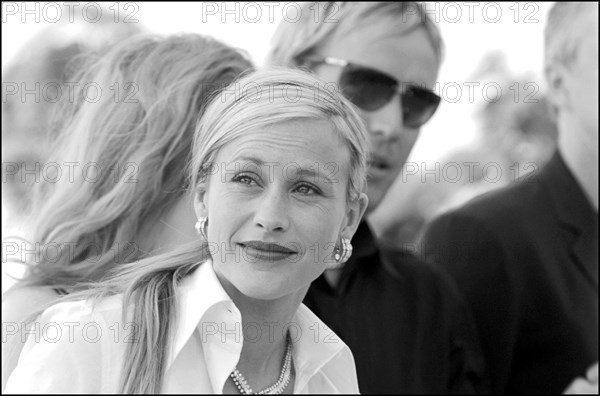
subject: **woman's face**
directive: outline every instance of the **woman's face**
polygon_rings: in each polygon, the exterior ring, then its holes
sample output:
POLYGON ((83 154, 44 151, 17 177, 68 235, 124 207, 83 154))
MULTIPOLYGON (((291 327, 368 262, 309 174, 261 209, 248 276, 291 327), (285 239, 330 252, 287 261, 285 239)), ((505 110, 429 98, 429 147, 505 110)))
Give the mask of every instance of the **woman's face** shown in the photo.
POLYGON ((270 300, 303 290, 324 271, 327 262, 333 260, 334 249, 341 236, 351 238, 366 207, 366 195, 358 203, 346 204, 350 165, 350 152, 329 121, 299 120, 277 124, 252 132, 224 146, 217 154, 214 166, 205 186, 206 192, 196 199, 196 212, 198 216, 208 216, 207 234, 216 273, 248 297, 270 300))

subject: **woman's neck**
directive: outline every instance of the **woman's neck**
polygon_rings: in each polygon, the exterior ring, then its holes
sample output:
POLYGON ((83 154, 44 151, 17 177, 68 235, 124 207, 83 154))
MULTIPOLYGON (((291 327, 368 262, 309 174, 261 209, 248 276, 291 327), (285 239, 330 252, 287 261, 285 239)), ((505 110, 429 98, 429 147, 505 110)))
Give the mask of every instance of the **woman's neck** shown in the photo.
MULTIPOLYGON (((240 360, 237 367, 246 377, 249 382, 256 384, 254 389, 258 391, 272 385, 279 377, 286 348, 288 331, 294 315, 301 301, 297 301, 291 296, 287 296, 278 300, 268 301, 251 299, 234 302, 242 314, 242 327, 244 339, 240 360), (261 379, 265 380, 264 384, 261 379)), ((291 332, 294 337, 297 330, 292 325, 291 332)))
POLYGON ((242 328, 244 340, 239 362, 236 366, 246 379, 254 391, 258 391, 273 385, 279 378, 282 368, 283 359, 286 351, 288 329, 293 340, 298 330, 297 325, 291 322, 308 289, 304 289, 273 300, 261 300, 248 297, 239 292, 233 285, 217 273, 222 285, 242 314, 242 328))

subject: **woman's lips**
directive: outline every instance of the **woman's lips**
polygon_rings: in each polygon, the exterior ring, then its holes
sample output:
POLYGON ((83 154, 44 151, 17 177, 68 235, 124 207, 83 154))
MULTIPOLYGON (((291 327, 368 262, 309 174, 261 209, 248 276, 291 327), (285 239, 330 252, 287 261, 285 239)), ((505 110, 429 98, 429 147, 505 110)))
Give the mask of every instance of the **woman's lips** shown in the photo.
POLYGON ((254 258, 258 260, 276 261, 286 259, 298 253, 298 252, 277 243, 258 241, 246 241, 239 244, 242 248, 246 256, 250 258, 254 258))

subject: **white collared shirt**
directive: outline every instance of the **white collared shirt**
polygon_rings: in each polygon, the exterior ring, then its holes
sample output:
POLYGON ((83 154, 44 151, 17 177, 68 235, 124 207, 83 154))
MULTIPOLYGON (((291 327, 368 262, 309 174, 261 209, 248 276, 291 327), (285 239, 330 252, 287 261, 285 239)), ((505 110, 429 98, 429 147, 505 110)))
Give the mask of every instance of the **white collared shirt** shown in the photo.
MULTIPOLYGON (((5 393, 116 393, 128 343, 135 341, 135 323, 122 323, 121 295, 103 299, 93 310, 90 301, 62 302, 46 310, 28 333, 28 337, 17 366, 9 378, 5 393)), ((176 291, 178 313, 174 340, 168 351, 162 393, 222 393, 225 382, 239 360, 243 342, 241 314, 219 282, 210 262, 206 262, 181 282, 176 291)), ((354 360, 350 349, 302 303, 291 321, 286 325, 272 324, 273 331, 285 331, 289 328, 293 343, 293 358, 295 373, 294 393, 359 393, 354 360)))

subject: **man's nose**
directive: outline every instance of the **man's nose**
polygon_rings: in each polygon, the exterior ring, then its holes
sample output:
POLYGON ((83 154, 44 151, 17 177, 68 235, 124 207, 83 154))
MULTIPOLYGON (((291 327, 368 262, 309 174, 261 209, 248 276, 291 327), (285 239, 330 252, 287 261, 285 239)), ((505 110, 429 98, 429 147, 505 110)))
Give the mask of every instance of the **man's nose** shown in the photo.
POLYGON ((402 106, 400 96, 396 94, 390 101, 381 108, 372 112, 364 111, 363 112, 370 134, 377 140, 392 141, 398 140, 404 132, 402 106))

